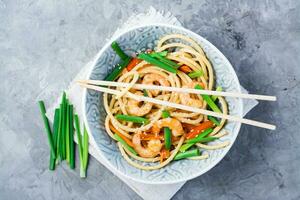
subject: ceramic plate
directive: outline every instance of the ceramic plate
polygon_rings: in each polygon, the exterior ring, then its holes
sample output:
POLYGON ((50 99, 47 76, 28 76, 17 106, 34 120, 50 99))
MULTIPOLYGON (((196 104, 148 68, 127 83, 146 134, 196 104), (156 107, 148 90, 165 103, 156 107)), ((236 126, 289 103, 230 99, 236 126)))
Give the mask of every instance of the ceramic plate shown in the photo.
MULTIPOLYGON (((213 143, 218 143, 224 141, 231 141, 230 145, 222 149, 207 151, 209 158, 204 160, 190 160, 186 159, 174 162, 161 169, 152 171, 146 171, 135 168, 128 164, 121 155, 116 144, 107 134, 104 127, 106 113, 103 106, 102 94, 92 90, 86 90, 83 97, 84 119, 91 137, 92 142, 96 147, 98 151, 115 171, 120 174, 136 181, 152 184, 170 184, 185 181, 196 177, 206 172, 216 165, 224 157, 231 147, 237 137, 240 127, 240 123, 232 122, 228 122, 224 128, 230 133, 213 143)), ((224 91, 241 92, 240 85, 237 77, 232 66, 222 53, 212 44, 202 37, 186 29, 179 27, 156 24, 151 25, 136 27, 121 33, 106 44, 98 54, 89 75, 89 79, 99 80, 103 80, 116 64, 120 62, 120 59, 110 47, 110 45, 113 40, 117 41, 123 50, 129 55, 135 52, 154 48, 159 38, 167 34, 178 33, 186 35, 192 38, 200 44, 213 66, 216 77, 216 84, 222 86, 224 91)), ((230 115, 233 115, 242 117, 243 105, 241 99, 227 98, 230 115)))

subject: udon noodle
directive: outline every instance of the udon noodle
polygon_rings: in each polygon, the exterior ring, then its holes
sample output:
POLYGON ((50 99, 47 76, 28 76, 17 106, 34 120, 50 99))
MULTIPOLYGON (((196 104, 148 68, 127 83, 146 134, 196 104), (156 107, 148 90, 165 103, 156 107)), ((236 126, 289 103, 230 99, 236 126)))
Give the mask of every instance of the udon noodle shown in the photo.
MULTIPOLYGON (((194 88, 198 85, 207 90, 214 90, 215 85, 214 80, 215 80, 213 67, 200 46, 195 41, 188 37, 180 34, 170 34, 161 38, 158 42, 154 52, 162 52, 167 51, 165 58, 178 64, 178 66, 187 66, 190 71, 198 72, 202 72, 201 76, 191 78, 186 71, 179 69, 175 74, 143 60, 134 66, 130 71, 125 68, 122 72, 115 80, 117 82, 130 83, 130 86, 126 88, 116 88, 122 93, 118 96, 105 93, 103 97, 104 106, 107 113, 105 121, 105 127, 108 134, 113 140, 116 140, 116 134, 122 138, 127 144, 118 142, 118 146, 121 153, 125 160, 131 165, 140 169, 147 170, 153 170, 161 168, 169 164, 179 152, 180 149, 187 141, 186 135, 196 127, 208 121, 208 117, 201 114, 176 109, 147 102, 143 102, 128 98, 125 94, 128 92, 138 95, 146 95, 150 97, 162 100, 204 109, 209 109, 208 105, 204 98, 200 95, 152 90, 145 91, 131 88, 136 83, 184 88, 194 88), (147 119, 147 123, 137 123, 130 121, 117 119, 115 115, 124 115, 141 117, 147 119), (170 128, 172 134, 171 139, 171 145, 167 150, 164 134, 164 127, 170 128), (158 165, 143 165, 138 161, 156 163, 158 165), (169 113, 170 117, 164 119, 162 115, 166 111, 169 113), (129 145, 135 152, 131 151, 125 146, 129 145)), ((208 136, 215 139, 220 138, 228 133, 223 129, 226 119, 220 119, 219 123, 214 125, 208 136)), ((223 148, 230 143, 227 141, 213 145, 204 141, 195 143, 191 148, 195 148, 209 150, 223 148)), ((227 103, 224 98, 219 96, 217 99, 218 105, 224 114, 228 113, 227 103)), ((188 158, 191 159, 205 159, 209 157, 207 151, 205 154, 188 158)))

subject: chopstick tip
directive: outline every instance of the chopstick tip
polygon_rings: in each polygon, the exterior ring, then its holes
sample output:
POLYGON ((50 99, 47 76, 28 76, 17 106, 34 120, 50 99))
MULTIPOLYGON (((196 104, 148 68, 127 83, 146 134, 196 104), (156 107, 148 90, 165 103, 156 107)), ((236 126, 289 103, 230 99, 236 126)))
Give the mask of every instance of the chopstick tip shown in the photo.
POLYGON ((83 80, 75 80, 75 82, 79 84, 80 83, 85 83, 85 81, 83 80))

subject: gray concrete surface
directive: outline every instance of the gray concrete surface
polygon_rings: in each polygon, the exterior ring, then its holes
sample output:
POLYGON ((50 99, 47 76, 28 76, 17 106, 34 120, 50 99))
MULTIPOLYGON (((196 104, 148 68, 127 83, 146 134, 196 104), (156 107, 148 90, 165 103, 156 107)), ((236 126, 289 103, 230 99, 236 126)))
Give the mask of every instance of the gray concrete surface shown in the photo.
POLYGON ((186 27, 205 37, 218 47, 232 63, 242 84, 251 92, 277 95, 278 101, 274 103, 261 103, 247 117, 277 124, 279 128, 273 132, 244 125, 237 140, 232 149, 222 162, 206 174, 189 182, 175 195, 173 199, 248 199, 293 200, 300 199, 300 122, 299 109, 300 99, 300 1, 294 0, 202 1, 166 1, 115 1, 69 0, 65 1, 51 0, 0 0, 0 173, 0 199, 125 199, 140 199, 137 195, 116 177, 93 159, 89 165, 88 178, 84 180, 80 179, 78 169, 73 171, 66 166, 59 167, 55 172, 48 171, 48 147, 36 101, 43 98, 49 106, 86 62, 94 56, 104 43, 106 38, 129 16, 136 11, 140 12, 145 10, 151 5, 158 9, 164 9, 173 12, 186 27))

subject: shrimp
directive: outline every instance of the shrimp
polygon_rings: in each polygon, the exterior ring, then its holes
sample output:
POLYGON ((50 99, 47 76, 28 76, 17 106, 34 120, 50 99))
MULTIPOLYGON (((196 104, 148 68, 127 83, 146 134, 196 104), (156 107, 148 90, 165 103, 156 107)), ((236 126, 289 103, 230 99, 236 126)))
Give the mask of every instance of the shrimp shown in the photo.
POLYGON ((147 146, 148 147, 143 147, 143 146, 141 142, 141 132, 139 132, 134 135, 132 139, 133 147, 138 154, 142 157, 147 158, 153 158, 157 156, 160 152, 161 149, 163 145, 161 141, 158 139, 153 139, 148 141, 147 146))
MULTIPOLYGON (((142 84, 154 85, 155 82, 157 82, 162 86, 170 86, 169 82, 162 76, 157 74, 149 73, 151 74, 146 74, 143 79, 142 84)), ((152 90, 148 91, 151 92, 153 96, 157 96, 160 92, 159 90, 152 90)))
MULTIPOLYGON (((179 95, 181 103, 188 106, 200 108, 203 106, 203 102, 202 98, 200 97, 201 99, 195 99, 191 97, 189 93, 180 93, 180 95, 179 95)), ((191 82, 182 87, 183 88, 193 88, 199 83, 191 82)))
POLYGON ((184 132, 182 125, 180 121, 174 118, 167 118, 159 120, 152 126, 152 132, 155 134, 159 134, 161 128, 165 127, 169 127, 171 129, 172 133, 172 135, 176 137, 182 135, 184 132))
MULTIPOLYGON (((132 99, 130 99, 128 100, 127 109, 128 113, 129 113, 136 116, 143 116, 150 112, 152 108, 153 104, 148 102, 143 104, 144 105, 139 105, 143 102, 132 99)), ((140 91, 135 92, 136 95, 142 95, 142 92, 140 91)))

